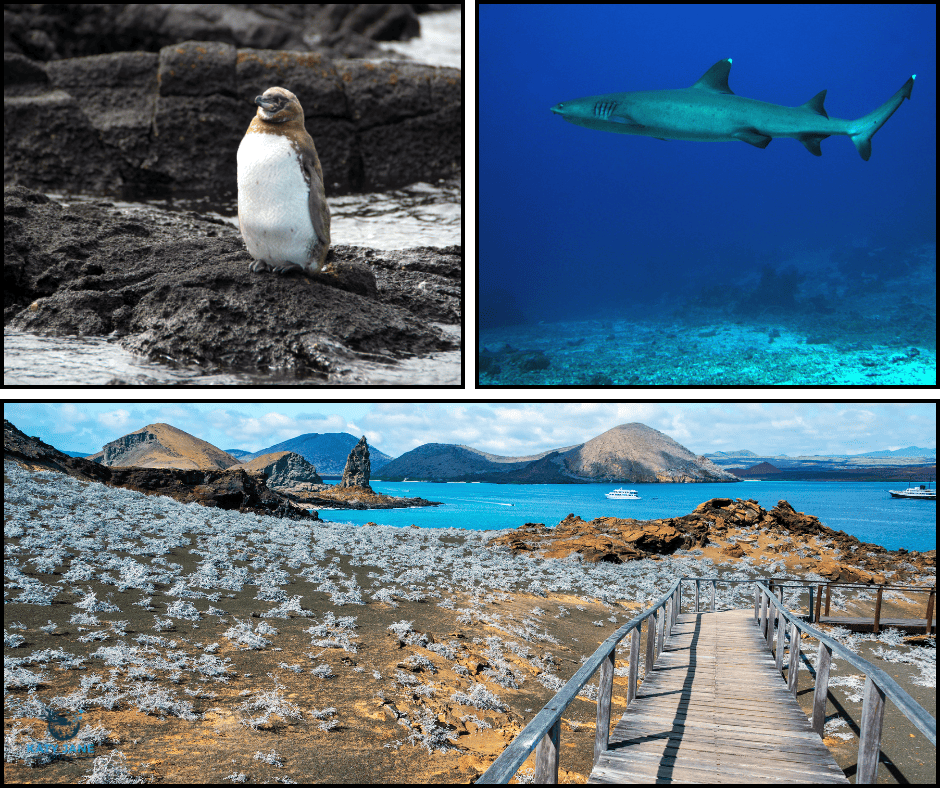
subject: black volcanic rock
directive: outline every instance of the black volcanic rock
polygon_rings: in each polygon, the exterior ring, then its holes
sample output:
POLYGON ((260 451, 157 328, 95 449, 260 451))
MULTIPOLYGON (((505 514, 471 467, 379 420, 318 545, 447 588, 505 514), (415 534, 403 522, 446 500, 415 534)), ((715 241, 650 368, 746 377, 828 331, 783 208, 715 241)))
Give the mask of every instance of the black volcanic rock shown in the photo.
POLYGON ((319 490, 324 484, 315 467, 299 454, 287 451, 262 455, 236 468, 248 471, 257 471, 263 473, 267 487, 280 492, 303 492, 319 490))

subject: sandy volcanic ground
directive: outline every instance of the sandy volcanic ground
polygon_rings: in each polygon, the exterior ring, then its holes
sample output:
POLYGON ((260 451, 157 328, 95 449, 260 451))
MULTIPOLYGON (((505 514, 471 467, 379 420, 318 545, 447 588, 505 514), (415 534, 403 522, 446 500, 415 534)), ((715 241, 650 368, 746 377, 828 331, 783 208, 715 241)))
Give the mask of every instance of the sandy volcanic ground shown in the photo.
MULTIPOLYGON (((702 549, 621 564, 541 558, 487 545, 499 532, 329 525, 226 512, 76 480, 56 473, 30 471, 5 463, 5 780, 16 782, 139 781, 176 783, 267 782, 469 782, 481 773, 610 632, 650 604, 677 576, 815 576, 805 568, 828 549, 824 541, 781 552, 775 538, 748 528, 732 529, 702 549), (66 743, 91 751, 62 755, 28 751, 31 744, 55 745, 43 717, 47 706, 73 720, 82 709, 80 732, 66 743)), ((927 708, 934 709, 935 646, 932 638, 906 644, 896 633, 876 638, 843 633, 839 636, 893 675, 927 708)), ((562 716, 561 780, 582 783, 590 771, 596 709, 596 679, 562 716)), ((882 780, 931 781, 935 752, 888 703, 884 752, 894 762, 882 780)), ((836 659, 827 740, 843 769, 854 763, 858 740, 838 713, 859 720, 861 683, 836 659)), ((934 583, 934 574, 901 563, 887 575, 890 582, 934 583)), ((618 658, 612 718, 616 722, 625 705, 627 663, 618 658)), ((872 596, 836 594, 833 611, 870 609, 872 596)), ((892 609, 912 616, 922 608, 922 596, 889 595, 892 609)), ((746 607, 750 592, 719 587, 719 606, 746 607)), ((808 710, 810 673, 802 671, 800 700, 808 710)), ((803 648, 812 663, 816 644, 809 640, 803 648)), ((531 775, 532 757, 519 774, 531 775)))

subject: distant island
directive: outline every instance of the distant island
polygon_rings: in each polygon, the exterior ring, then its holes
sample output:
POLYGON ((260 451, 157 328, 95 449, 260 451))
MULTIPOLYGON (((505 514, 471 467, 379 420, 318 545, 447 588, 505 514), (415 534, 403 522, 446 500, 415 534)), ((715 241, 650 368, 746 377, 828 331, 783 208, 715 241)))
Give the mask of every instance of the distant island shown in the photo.
POLYGON ((605 482, 656 483, 737 482, 738 478, 730 472, 723 470, 706 458, 698 456, 665 434, 640 423, 631 423, 617 426, 584 443, 556 449, 526 457, 500 457, 466 446, 432 443, 420 446, 388 463, 381 471, 381 479, 388 481, 469 481, 505 484, 576 484, 605 482))
MULTIPOLYGON (((761 454, 748 450, 709 453, 699 456, 663 433, 641 423, 621 424, 583 443, 559 447, 526 456, 499 456, 470 446, 435 442, 422 444, 395 459, 370 446, 371 469, 373 480, 425 482, 482 482, 503 484, 668 483, 733 483, 746 479, 782 481, 924 481, 936 479, 936 450, 913 446, 869 452, 860 455, 800 456, 761 454)), ((223 450, 168 425, 150 425, 115 440, 93 454, 67 451, 68 455, 85 457, 99 464, 163 468, 236 469, 261 470, 273 475, 268 484, 312 500, 317 491, 327 489, 322 477, 341 477, 348 456, 360 439, 348 433, 307 433, 254 452, 236 448, 223 450)), ((334 505, 364 505, 365 497, 347 501, 336 500, 334 505)))
POLYGON ((936 450, 917 447, 907 447, 902 449, 871 452, 857 455, 763 456, 750 451, 722 452, 705 455, 716 465, 742 479, 755 478, 778 481, 915 481, 935 480, 936 476, 936 450))

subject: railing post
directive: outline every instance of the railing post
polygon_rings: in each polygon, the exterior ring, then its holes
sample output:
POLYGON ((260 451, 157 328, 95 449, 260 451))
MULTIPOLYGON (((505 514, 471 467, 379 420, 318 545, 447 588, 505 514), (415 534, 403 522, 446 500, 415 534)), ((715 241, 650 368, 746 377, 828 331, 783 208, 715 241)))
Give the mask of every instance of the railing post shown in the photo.
POLYGON ((711 603, 711 612, 715 612, 717 580, 712 580, 711 603))
POLYGON ((933 609, 936 591, 936 587, 934 586, 929 590, 926 617, 926 633, 929 638, 931 633, 933 609))
POLYGON ((561 721, 560 717, 542 738, 537 748, 536 753, 534 782, 538 784, 558 784, 558 755, 561 721))
POLYGON ((825 721, 825 712, 827 703, 828 683, 832 649, 820 640, 817 663, 813 705, 812 728, 822 738, 825 721))
POLYGON ((789 668, 788 675, 788 686, 791 693, 796 697, 797 692, 800 646, 800 642, 801 634, 795 622, 791 623, 789 668))
POLYGON ((700 594, 700 579, 695 579, 695 612, 696 614, 700 612, 699 600, 700 594))
POLYGON ((874 615, 874 625, 873 632, 875 635, 879 634, 879 626, 883 594, 883 586, 879 585, 877 592, 876 605, 874 615))
POLYGON ((631 637, 630 661, 628 686, 627 707, 636 696, 637 688, 639 657, 640 651, 641 627, 637 626, 633 631, 631 637))
POLYGON ((817 595, 815 609, 815 616, 811 619, 813 622, 818 624, 820 621, 820 608, 822 597, 822 586, 823 585, 819 584, 817 590, 817 595))
POLYGON ((657 618, 657 648, 655 654, 655 659, 657 659, 662 652, 664 645, 666 620, 668 616, 668 612, 666 606, 660 609, 659 615, 657 618))
POLYGON ((761 588, 761 609, 760 618, 761 634, 766 637, 767 628, 768 610, 769 599, 767 593, 761 588))
POLYGON ((648 676, 652 670, 655 660, 656 622, 656 612, 647 618, 647 631, 645 675, 648 676))
POLYGON ((862 716, 860 727, 860 738, 858 755, 856 780, 857 784, 877 783, 877 775, 884 710, 885 693, 876 685, 870 676, 866 676, 862 716))
POLYGON ((809 603, 808 608, 807 619, 811 622, 813 621, 814 601, 814 593, 815 589, 812 584, 808 586, 809 594, 809 603))
POLYGON ((782 606, 777 609, 777 633, 776 656, 776 667, 778 671, 782 670, 783 653, 785 644, 786 621, 781 612, 782 606))
POLYGON ((754 603, 753 616, 755 624, 759 624, 759 602, 761 593, 759 587, 755 584, 755 590, 754 603))
POLYGON ((596 763, 600 755, 608 749, 611 709, 611 702, 616 646, 615 646, 601 664, 599 674, 596 731, 593 763, 596 763))
POLYGON ((768 650, 772 651, 773 645, 774 625, 778 612, 778 606, 776 602, 776 598, 772 595, 768 595, 767 602, 768 605, 767 626, 765 634, 765 638, 768 650))

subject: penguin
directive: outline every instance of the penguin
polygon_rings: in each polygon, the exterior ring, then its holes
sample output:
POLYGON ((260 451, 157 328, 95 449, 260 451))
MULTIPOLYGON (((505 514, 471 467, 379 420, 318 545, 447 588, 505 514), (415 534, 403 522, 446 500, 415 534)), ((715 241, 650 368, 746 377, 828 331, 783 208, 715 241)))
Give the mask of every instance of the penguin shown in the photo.
POLYGON ((237 151, 238 215, 241 234, 254 261, 249 268, 254 272, 269 270, 281 273, 298 268, 310 274, 322 269, 330 244, 330 212, 325 196, 321 167, 313 141, 305 129, 303 108, 294 93, 280 87, 271 87, 253 101, 259 106, 237 151))

